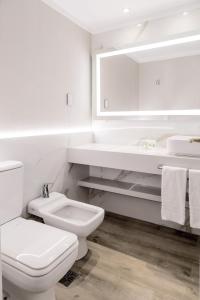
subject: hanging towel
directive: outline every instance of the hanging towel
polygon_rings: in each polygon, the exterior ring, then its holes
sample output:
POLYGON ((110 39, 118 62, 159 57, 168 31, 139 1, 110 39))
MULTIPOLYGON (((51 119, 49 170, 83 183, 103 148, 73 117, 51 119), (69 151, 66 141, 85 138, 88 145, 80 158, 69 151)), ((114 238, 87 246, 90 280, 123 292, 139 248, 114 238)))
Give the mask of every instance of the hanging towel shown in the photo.
POLYGON ((162 201, 161 214, 163 220, 172 221, 182 225, 184 225, 185 221, 185 205, 186 197, 187 175, 187 169, 183 168, 173 167, 164 166, 162 170, 162 193, 161 191, 162 201))
POLYGON ((200 228, 200 171, 198 170, 189 170, 189 199, 190 217, 190 226, 193 228, 200 228))

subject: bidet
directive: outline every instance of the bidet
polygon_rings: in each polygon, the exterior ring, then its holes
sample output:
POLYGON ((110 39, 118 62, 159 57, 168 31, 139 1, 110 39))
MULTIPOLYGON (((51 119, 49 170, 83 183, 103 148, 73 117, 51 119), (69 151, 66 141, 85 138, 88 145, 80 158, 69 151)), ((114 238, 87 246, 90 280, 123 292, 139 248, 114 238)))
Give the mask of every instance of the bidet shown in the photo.
POLYGON ((28 211, 30 214, 38 216, 44 220, 44 223, 61 229, 66 231, 71 232, 77 235, 79 243, 78 255, 77 259, 81 259, 87 254, 88 250, 87 242, 87 238, 102 222, 104 218, 104 209, 96 206, 91 205, 81 202, 69 199, 65 195, 58 193, 54 192, 50 194, 49 199, 38 198, 30 202, 28 206, 28 211))

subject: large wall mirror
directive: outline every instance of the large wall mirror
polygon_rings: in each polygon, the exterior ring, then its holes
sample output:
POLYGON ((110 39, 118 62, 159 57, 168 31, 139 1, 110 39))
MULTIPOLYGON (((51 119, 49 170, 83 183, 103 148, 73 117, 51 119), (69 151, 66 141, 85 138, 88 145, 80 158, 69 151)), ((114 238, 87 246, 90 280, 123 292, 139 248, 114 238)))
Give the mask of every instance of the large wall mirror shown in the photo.
POLYGON ((200 115, 200 35, 193 35, 185 37, 144 45, 137 46, 137 47, 101 53, 95 55, 95 99, 97 116, 116 116, 147 115, 200 115))

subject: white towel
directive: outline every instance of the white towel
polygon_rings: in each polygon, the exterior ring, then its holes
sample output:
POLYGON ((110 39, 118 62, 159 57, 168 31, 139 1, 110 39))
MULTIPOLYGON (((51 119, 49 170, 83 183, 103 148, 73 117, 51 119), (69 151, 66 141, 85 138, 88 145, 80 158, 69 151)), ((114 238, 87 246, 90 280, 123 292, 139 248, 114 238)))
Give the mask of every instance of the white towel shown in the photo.
POLYGON ((198 170, 189 170, 189 199, 190 217, 190 226, 193 228, 200 228, 200 171, 198 170))
POLYGON ((186 197, 187 175, 187 169, 183 168, 174 167, 170 167, 164 166, 162 170, 162 206, 161 211, 162 219, 178 223, 179 224, 184 225, 185 221, 185 205, 186 197))

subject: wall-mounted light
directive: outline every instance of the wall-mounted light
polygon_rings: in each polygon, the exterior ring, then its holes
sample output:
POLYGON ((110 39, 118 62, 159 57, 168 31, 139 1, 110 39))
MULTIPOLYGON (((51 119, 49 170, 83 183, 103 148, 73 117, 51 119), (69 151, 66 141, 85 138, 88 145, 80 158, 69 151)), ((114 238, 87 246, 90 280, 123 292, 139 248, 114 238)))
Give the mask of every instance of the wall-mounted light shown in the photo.
POLYGON ((93 128, 89 127, 77 128, 75 126, 74 128, 66 129, 43 129, 23 131, 16 131, 4 132, 0 132, 0 139, 5 139, 20 138, 27 137, 46 136, 54 135, 71 134, 82 133, 91 132, 93 128))

